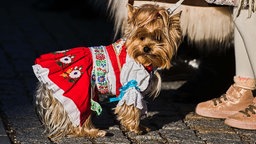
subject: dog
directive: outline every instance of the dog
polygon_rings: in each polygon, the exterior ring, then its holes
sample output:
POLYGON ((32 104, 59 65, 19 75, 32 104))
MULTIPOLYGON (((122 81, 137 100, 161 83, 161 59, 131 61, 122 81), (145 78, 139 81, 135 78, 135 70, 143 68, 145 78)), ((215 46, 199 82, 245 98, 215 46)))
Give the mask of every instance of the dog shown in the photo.
POLYGON ((82 136, 90 138, 102 137, 106 135, 106 131, 95 128, 91 118, 94 110, 97 115, 101 113, 102 109, 99 103, 99 96, 112 94, 118 96, 110 98, 110 102, 118 101, 114 111, 124 130, 139 134, 149 129, 140 125, 140 117, 147 111, 145 102, 142 97, 147 96, 155 97, 159 94, 161 87, 161 78, 156 69, 169 69, 171 66, 171 60, 178 48, 182 40, 182 34, 180 26, 180 20, 181 12, 172 14, 164 8, 153 4, 146 4, 139 7, 134 7, 128 3, 128 17, 123 38, 107 46, 83 47, 78 47, 67 50, 44 54, 35 60, 35 65, 32 66, 34 72, 40 83, 37 89, 35 98, 36 110, 41 121, 44 126, 50 140, 56 142, 65 136, 72 137, 77 137, 82 136))

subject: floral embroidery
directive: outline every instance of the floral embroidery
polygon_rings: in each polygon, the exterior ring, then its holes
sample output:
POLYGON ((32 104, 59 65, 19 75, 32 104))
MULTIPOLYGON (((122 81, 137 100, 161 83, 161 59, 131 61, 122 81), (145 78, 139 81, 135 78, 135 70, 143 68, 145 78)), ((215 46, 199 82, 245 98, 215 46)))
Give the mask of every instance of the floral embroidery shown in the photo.
POLYGON ((69 56, 65 56, 61 58, 57 61, 57 64, 62 67, 71 63, 73 58, 76 56, 70 55, 69 56))
POLYGON ((64 71, 60 76, 64 77, 62 78, 67 78, 71 72, 73 68, 68 69, 65 73, 64 71))
POLYGON ((82 75, 81 74, 80 70, 73 70, 69 75, 69 77, 74 78, 72 79, 78 78, 82 75))
POLYGON ((96 59, 99 60, 104 60, 105 59, 105 55, 100 53, 96 55, 96 59))
POLYGON ((81 77, 82 74, 81 69, 82 71, 82 66, 78 67, 77 65, 76 67, 68 69, 68 70, 64 72, 59 76, 61 76, 66 79, 68 79, 69 82, 74 82, 80 77, 81 77))
POLYGON ((92 73, 92 85, 96 85, 96 86, 98 90, 101 94, 105 94, 109 93, 108 85, 108 81, 106 77, 107 69, 106 51, 104 50, 105 48, 104 46, 101 46, 97 47, 91 47, 92 55, 93 53, 94 63, 94 67, 92 73))
POLYGON ((65 56, 64 58, 63 56, 60 60, 60 62, 65 63, 63 64, 68 64, 72 62, 72 58, 69 56, 65 56))

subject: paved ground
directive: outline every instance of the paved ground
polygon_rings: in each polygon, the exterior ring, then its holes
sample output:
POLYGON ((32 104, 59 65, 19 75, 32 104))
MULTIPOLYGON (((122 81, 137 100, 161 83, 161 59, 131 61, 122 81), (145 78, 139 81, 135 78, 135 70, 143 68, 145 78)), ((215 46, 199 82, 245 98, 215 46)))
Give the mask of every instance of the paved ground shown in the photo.
MULTIPOLYGON (((102 44, 109 44, 112 40, 113 35, 112 28, 112 23, 102 14, 106 13, 100 9, 93 9, 81 0, 70 2, 66 0, 2 0, 0 3, 0 64, 0 98, 1 118, 0 125, 0 144, 14 143, 29 144, 40 144, 51 143, 43 133, 43 129, 35 114, 33 102, 33 94, 37 81, 32 72, 31 66, 35 58, 43 53, 84 45, 88 46, 102 44)), ((141 121, 153 130, 145 135, 135 135, 131 133, 122 132, 118 124, 114 119, 111 109, 115 104, 104 104, 104 113, 99 117, 95 118, 95 125, 108 131, 108 136, 96 139, 76 138, 64 139, 59 143, 63 144, 78 143, 76 144, 98 143, 131 143, 154 144, 160 143, 209 144, 252 144, 256 143, 256 131, 250 131, 231 128, 223 124, 223 120, 216 119, 204 118, 194 114, 194 110, 196 103, 214 96, 225 90, 232 80, 233 64, 233 59, 232 50, 229 50, 222 55, 212 55, 202 56, 187 54, 191 49, 181 53, 174 62, 174 66, 171 70, 162 72, 164 81, 163 89, 160 97, 153 101, 148 98, 149 112, 148 117, 143 118, 141 121), (185 55, 191 59, 195 57, 200 58, 201 62, 201 67, 196 71, 181 62, 185 55), (177 90, 177 86, 181 85, 184 80, 188 82, 177 90), (226 81, 222 82, 225 77, 226 81)), ((103 8, 104 4, 98 7, 103 8)))

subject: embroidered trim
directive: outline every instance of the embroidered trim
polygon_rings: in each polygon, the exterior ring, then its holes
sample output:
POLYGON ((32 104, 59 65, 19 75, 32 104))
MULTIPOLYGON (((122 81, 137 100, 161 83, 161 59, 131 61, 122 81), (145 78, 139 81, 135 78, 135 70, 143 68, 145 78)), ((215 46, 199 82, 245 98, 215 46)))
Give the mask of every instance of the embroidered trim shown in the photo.
POLYGON ((122 68, 119 56, 122 50, 122 48, 125 42, 125 39, 122 38, 120 39, 116 42, 112 44, 113 48, 115 52, 118 66, 120 71, 121 71, 121 66, 122 68))
POLYGON ((122 38, 120 39, 114 43, 112 44, 115 52, 117 56, 119 56, 121 52, 123 46, 125 42, 125 39, 122 38))
POLYGON ((90 47, 90 49, 91 49, 94 62, 94 64, 92 72, 92 85, 96 85, 97 89, 101 94, 105 94, 109 93, 108 85, 108 81, 106 77, 106 74, 108 70, 107 66, 108 67, 106 58, 106 54, 105 47, 103 46, 99 46, 97 47, 90 47))

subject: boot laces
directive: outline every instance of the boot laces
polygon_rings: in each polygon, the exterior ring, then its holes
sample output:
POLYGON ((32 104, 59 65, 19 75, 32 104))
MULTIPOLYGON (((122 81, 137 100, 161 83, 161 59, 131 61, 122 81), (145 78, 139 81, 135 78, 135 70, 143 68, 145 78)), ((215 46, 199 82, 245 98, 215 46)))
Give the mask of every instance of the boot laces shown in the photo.
POLYGON ((216 98, 212 99, 213 102, 215 106, 216 106, 221 103, 222 103, 222 100, 227 101, 228 100, 226 96, 226 94, 221 95, 219 98, 216 98))
POLYGON ((247 117, 250 117, 251 116, 251 114, 256 114, 256 106, 255 105, 250 105, 247 108, 245 108, 245 110, 238 111, 241 113, 247 116, 247 117), (251 112, 249 113, 249 112, 251 112), (252 113, 250 114, 250 113, 252 113))

